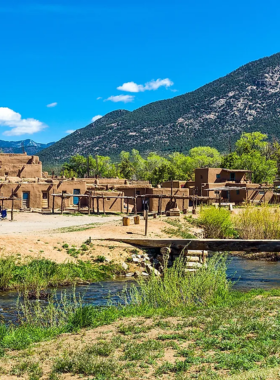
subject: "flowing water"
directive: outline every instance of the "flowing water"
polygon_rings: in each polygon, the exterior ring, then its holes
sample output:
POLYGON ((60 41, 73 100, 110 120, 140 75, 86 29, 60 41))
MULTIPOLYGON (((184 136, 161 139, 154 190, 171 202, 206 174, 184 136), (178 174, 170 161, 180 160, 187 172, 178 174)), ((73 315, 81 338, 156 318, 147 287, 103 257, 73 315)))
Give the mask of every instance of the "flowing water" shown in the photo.
MULTIPOLYGON (((280 288, 280 262, 254 261, 248 260, 238 257, 230 256, 228 262, 228 268, 227 273, 229 278, 235 282, 234 288, 240 290, 245 291, 256 288, 269 289, 276 288, 280 288)), ((103 306, 107 305, 109 299, 118 302, 119 300, 118 293, 119 295, 125 286, 130 286, 133 282, 133 280, 121 279, 99 282, 84 286, 76 286, 76 292, 82 295, 84 303, 95 305, 103 306)), ((17 318, 16 307, 18 296, 17 292, 13 291, 7 291, 5 292, 0 292, 0 322, 3 321, 6 323, 15 322, 17 318)), ((70 295, 73 291, 72 287, 65 287, 58 290, 64 291, 70 295)))

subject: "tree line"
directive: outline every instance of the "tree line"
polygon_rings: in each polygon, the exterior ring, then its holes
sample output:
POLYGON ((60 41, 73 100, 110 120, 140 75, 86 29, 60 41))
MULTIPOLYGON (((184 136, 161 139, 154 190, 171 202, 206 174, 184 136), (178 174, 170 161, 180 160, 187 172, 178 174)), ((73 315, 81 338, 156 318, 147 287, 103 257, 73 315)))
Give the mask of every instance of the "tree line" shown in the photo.
POLYGON ((176 152, 164 157, 152 152, 145 159, 135 148, 130 152, 122 151, 119 158, 119 162, 113 162, 109 156, 91 156, 86 157, 78 154, 70 158, 69 161, 63 164, 61 174, 68 178, 75 177, 96 176, 106 178, 111 178, 116 177, 134 180, 149 180, 154 186, 170 179, 187 181, 194 179, 194 171, 196 168, 219 167, 230 169, 244 169, 252 171, 252 181, 256 183, 261 183, 265 182, 272 183, 276 176, 280 171, 280 144, 276 141, 271 143, 267 141, 268 136, 259 132, 243 133, 240 139, 236 142, 234 151, 227 154, 221 154, 217 149, 206 146, 201 146, 191 149, 187 155, 182 153, 176 152))

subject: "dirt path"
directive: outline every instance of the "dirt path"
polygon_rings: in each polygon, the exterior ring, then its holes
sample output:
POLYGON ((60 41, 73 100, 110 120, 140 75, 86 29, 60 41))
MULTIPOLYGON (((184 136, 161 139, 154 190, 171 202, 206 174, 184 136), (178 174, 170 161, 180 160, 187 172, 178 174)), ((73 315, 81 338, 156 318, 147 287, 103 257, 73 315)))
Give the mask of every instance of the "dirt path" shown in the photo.
MULTIPOLYGON (((75 246, 78 250, 90 236, 94 245, 87 251, 83 252, 79 258, 87 260, 93 259, 97 256, 104 256, 110 260, 119 261, 123 261, 133 247, 123 243, 105 241, 101 240, 112 237, 121 239, 125 237, 144 237, 144 221, 142 216, 139 225, 132 224, 126 228, 122 224, 122 215, 104 217, 102 216, 90 216, 44 215, 32 213, 28 214, 19 214, 15 215, 15 222, 5 221, 0 223, 0 253, 7 255, 20 255, 24 257, 28 256, 36 258, 41 257, 47 258, 58 262, 62 262, 73 259, 67 252, 66 243, 69 247, 75 246)), ((162 217, 162 219, 149 219, 149 237, 168 237, 163 231, 167 225, 165 221, 167 217, 162 217)))

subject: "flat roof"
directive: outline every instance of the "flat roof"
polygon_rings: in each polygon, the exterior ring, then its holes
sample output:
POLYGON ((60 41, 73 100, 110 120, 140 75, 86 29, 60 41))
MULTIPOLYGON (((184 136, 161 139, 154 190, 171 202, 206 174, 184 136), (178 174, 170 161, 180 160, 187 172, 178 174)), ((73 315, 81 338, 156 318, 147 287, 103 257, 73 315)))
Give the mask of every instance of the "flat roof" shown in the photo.
POLYGON ((223 171, 230 172, 241 172, 248 173, 246 172, 250 173, 248 172, 252 173, 253 172, 249 170, 239 169, 226 169, 222 168, 223 171))
POLYGON ((246 190, 246 187, 240 187, 236 186, 238 187, 221 187, 206 189, 202 189, 205 191, 224 191, 239 190, 246 190))

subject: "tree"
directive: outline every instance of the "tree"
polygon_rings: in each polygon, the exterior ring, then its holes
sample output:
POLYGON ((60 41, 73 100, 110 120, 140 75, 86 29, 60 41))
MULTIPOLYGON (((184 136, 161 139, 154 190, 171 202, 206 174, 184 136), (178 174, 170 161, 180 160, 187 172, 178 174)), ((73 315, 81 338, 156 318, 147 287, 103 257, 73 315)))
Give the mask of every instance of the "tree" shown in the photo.
POLYGON ((263 154, 266 154, 268 146, 268 142, 263 141, 267 139, 267 135, 259 132, 254 132, 252 133, 242 133, 241 138, 237 141, 235 145, 236 147, 236 153, 239 155, 251 153, 253 151, 257 151, 263 154))
POLYGON ((217 149, 206 146, 205 147, 201 146, 202 147, 197 147, 190 150, 189 154, 193 161, 194 167, 193 165, 194 170, 196 168, 219 167, 220 167, 222 158, 220 153, 219 153, 217 149))
POLYGON ((170 174, 172 178, 179 180, 189 180, 191 177, 193 173, 194 169, 194 160, 188 156, 185 155, 181 153, 175 152, 173 154, 169 155, 170 167, 170 174))

